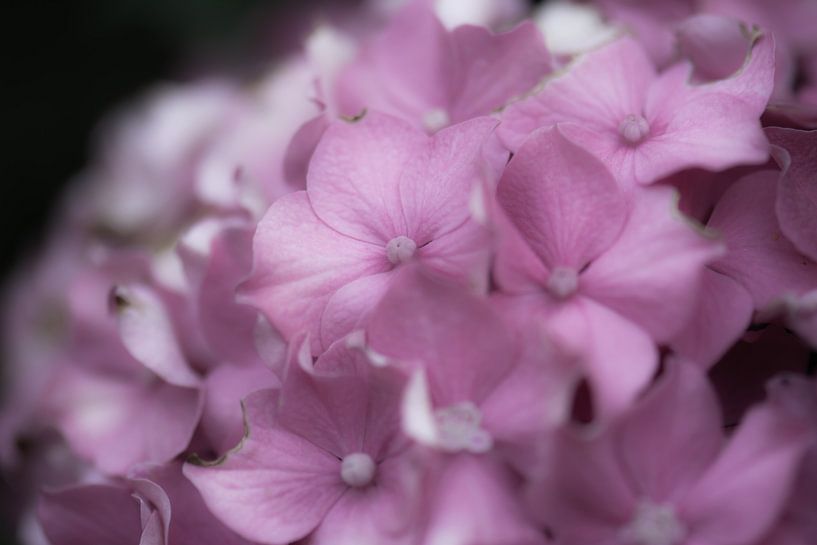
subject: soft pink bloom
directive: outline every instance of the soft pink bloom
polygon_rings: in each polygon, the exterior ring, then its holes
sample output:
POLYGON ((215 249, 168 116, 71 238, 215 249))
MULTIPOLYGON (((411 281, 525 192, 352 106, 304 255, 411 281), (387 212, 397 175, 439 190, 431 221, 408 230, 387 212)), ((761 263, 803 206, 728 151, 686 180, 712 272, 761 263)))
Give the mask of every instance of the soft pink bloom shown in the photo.
POLYGON ((242 288, 244 300, 259 308, 287 339, 303 329, 309 331, 314 352, 324 348, 353 329, 356 323, 373 307, 389 285, 394 274, 404 263, 419 262, 432 271, 465 284, 485 285, 489 251, 486 231, 470 218, 469 201, 476 185, 497 168, 488 163, 483 149, 497 122, 489 118, 478 118, 429 137, 401 120, 371 112, 358 122, 336 121, 327 131, 310 164, 306 191, 296 192, 277 200, 260 223, 254 239, 254 268, 251 276, 242 288))
POLYGON ((569 67, 564 74, 548 81, 541 91, 509 107, 497 132, 512 151, 518 150, 527 136, 537 128, 562 124, 562 131, 578 144, 600 157, 622 183, 648 184, 682 169, 696 167, 719 170, 740 164, 764 163, 768 157, 768 145, 759 122, 771 92, 774 69, 773 42, 770 36, 763 36, 756 43, 742 70, 730 78, 696 86, 688 82, 692 70, 687 63, 679 63, 658 74, 641 45, 630 37, 624 37, 598 50, 586 54, 569 67))
POLYGON ((212 466, 185 465, 185 473, 199 490, 211 511, 228 526, 249 539, 268 544, 290 543, 314 532, 312 542, 340 544, 367 543, 401 543, 404 530, 403 487, 400 465, 408 444, 400 433, 399 396, 404 381, 402 375, 393 369, 374 368, 359 350, 347 348, 343 340, 335 344, 313 364, 308 343, 301 339, 293 343, 286 376, 280 390, 262 390, 243 400, 248 433, 238 448, 212 466))
POLYGON ((603 164, 566 138, 559 128, 537 130, 516 152, 498 186, 497 199, 500 205, 500 248, 494 276, 501 291, 512 297, 512 310, 521 324, 529 324, 531 314, 546 320, 553 339, 585 360, 585 370, 598 397, 597 404, 604 410, 622 410, 651 377, 658 358, 653 341, 666 342, 690 319, 694 306, 694 297, 706 265, 722 252, 719 245, 699 231, 677 211, 674 192, 664 186, 628 192, 621 187, 603 164))
POLYGON ((531 504, 562 544, 613 543, 660 545, 690 545, 718 543, 752 543, 761 539, 777 520, 792 489, 800 461, 814 437, 803 417, 797 417, 777 399, 752 410, 729 440, 725 443, 716 398, 699 369, 674 361, 650 392, 616 425, 590 439, 567 429, 555 442, 539 480, 530 491, 531 504))
POLYGON ((344 115, 357 115, 365 108, 378 110, 404 119, 430 132, 482 115, 487 115, 508 103, 513 98, 533 88, 550 69, 550 57, 535 26, 528 22, 502 34, 495 34, 483 27, 466 25, 448 31, 428 7, 422 2, 412 2, 392 17, 385 29, 369 43, 364 45, 357 59, 342 71, 334 89, 325 89, 330 108, 344 115))

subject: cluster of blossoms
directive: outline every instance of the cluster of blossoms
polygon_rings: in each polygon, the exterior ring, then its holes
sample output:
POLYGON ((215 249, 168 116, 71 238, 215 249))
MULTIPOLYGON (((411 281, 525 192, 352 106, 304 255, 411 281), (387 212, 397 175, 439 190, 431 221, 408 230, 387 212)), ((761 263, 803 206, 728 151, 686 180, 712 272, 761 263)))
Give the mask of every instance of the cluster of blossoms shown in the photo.
POLYGON ((372 3, 361 12, 318 26, 302 48, 252 85, 220 79, 160 89, 104 126, 98 158, 73 186, 45 248, 13 279, 4 304, 5 396, 0 429, 0 458, 9 476, 21 532, 28 544, 252 545, 297 543, 322 545, 814 545, 817 541, 817 383, 809 374, 810 351, 817 346, 817 130, 817 3, 807 0, 600 0, 595 4, 546 3, 528 20, 519 1, 372 3))

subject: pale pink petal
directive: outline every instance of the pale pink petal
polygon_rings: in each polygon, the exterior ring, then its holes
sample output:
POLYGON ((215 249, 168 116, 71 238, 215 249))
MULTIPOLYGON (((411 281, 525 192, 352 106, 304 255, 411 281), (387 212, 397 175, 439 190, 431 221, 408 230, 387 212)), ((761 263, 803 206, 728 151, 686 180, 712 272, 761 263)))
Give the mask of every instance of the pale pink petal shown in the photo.
POLYGON ((57 412, 58 427, 72 447, 80 456, 90 459, 103 472, 123 475, 135 464, 147 462, 161 463, 173 458, 187 447, 200 416, 203 398, 199 390, 172 386, 148 375, 140 382, 93 375, 77 370, 65 370, 50 402, 57 412))
POLYGON ((249 435, 238 450, 231 453, 220 463, 209 467, 186 464, 183 472, 198 490, 209 510, 224 524, 243 537, 259 543, 273 545, 295 541, 309 534, 320 522, 346 489, 340 475, 340 460, 300 436, 275 428, 271 422, 277 401, 277 392, 269 390, 250 395, 245 401, 245 415, 249 428, 249 435))
POLYGON ((703 371, 697 367, 676 359, 668 363, 658 383, 654 385, 627 416, 616 436, 617 443, 623 467, 639 491, 652 501, 661 503, 679 495, 701 477, 719 454, 723 441, 722 423, 718 400, 703 371))
POLYGON ((117 318, 120 336, 124 345, 134 358, 168 382, 177 386, 193 387, 199 384, 200 378, 193 371, 186 360, 176 336, 171 318, 161 300, 153 290, 145 286, 133 284, 115 287, 112 293, 112 306, 117 318))
POLYGON ((408 497, 405 485, 405 468, 399 466, 400 462, 395 460, 387 460, 378 465, 375 485, 362 489, 351 488, 344 494, 327 515, 322 523, 308 539, 306 544, 313 545, 408 545, 415 543, 409 515, 412 510, 410 503, 414 498, 408 497))
POLYGON ((310 330, 314 347, 318 348, 320 320, 327 302, 335 291, 355 279, 386 270, 390 267, 383 248, 342 235, 322 222, 313 212, 306 192, 295 192, 276 201, 259 225, 254 241, 255 262, 252 276, 240 287, 243 300, 259 308, 276 328, 288 339, 301 330, 310 330))
POLYGON ((605 166, 590 154, 565 138, 558 128, 544 128, 533 133, 518 150, 509 164, 498 186, 497 199, 511 221, 547 267, 571 267, 577 272, 611 245, 618 236, 626 219, 627 205, 623 192, 605 166))
POLYGON ((508 32, 495 35, 483 27, 466 25, 454 29, 450 35, 457 69, 458 89, 452 99, 449 114, 453 123, 487 114, 505 105, 511 99, 533 88, 551 68, 551 60, 538 29, 530 22, 524 22, 508 32))
POLYGON ((633 38, 623 37, 595 51, 586 54, 568 68, 565 74, 549 81, 540 92, 508 107, 503 114, 503 122, 497 131, 505 143, 513 151, 518 150, 527 136, 536 129, 564 122, 573 122, 586 127, 614 141, 619 140, 619 125, 629 115, 642 115, 647 91, 656 76, 655 70, 642 47, 633 38))
POLYGON ((399 196, 405 229, 392 235, 407 235, 421 245, 438 236, 449 233, 471 218, 468 204, 479 181, 488 178, 504 164, 505 157, 483 152, 489 137, 497 124, 497 120, 487 117, 479 117, 442 130, 432 137, 424 150, 413 157, 411 162, 405 165, 397 187, 390 188, 399 196))
POLYGON ((400 186, 404 171, 428 151, 427 135, 405 122, 386 115, 370 112, 356 122, 335 121, 327 129, 313 156, 307 177, 309 199, 316 215, 331 228, 346 236, 372 243, 385 244, 393 237, 406 234, 408 227, 402 210, 400 186))
POLYGON ((681 53, 693 63, 696 77, 701 80, 717 80, 727 78, 740 69, 749 50, 752 38, 749 29, 736 19, 703 13, 692 16, 681 23, 677 29, 677 38, 681 53))
POLYGON ((722 254, 722 246, 704 233, 677 210, 677 195, 671 188, 657 187, 638 191, 633 194, 633 207, 628 222, 619 238, 609 250, 591 264, 580 280, 581 292, 608 306, 644 329, 658 342, 669 340, 686 322, 694 308, 696 292, 706 265, 722 254))

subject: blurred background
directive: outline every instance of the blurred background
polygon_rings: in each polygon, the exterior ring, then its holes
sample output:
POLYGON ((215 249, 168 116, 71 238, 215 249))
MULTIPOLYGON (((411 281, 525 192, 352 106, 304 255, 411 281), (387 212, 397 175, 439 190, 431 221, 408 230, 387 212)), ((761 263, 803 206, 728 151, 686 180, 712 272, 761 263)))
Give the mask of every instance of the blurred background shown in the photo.
POLYGON ((181 81, 214 71, 233 74, 257 72, 270 58, 295 45, 321 11, 355 3, 350 0, 27 0, 5 4, 1 36, 3 61, 1 97, 0 197, 0 277, 4 278, 17 260, 39 239, 62 188, 78 173, 90 155, 93 128, 104 114, 160 80, 181 81))

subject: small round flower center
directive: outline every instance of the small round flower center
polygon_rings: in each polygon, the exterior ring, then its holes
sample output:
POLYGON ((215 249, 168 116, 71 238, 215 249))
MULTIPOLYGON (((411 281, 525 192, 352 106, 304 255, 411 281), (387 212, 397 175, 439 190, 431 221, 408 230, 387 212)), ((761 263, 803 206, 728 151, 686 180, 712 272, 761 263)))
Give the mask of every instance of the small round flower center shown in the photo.
POLYGON ((493 440, 490 434, 480 427, 481 413, 473 403, 466 401, 436 410, 434 416, 440 439, 440 448, 447 452, 455 452, 466 451, 474 453, 483 453, 491 449, 493 445, 493 440))
POLYGON ((386 252, 388 260, 393 264, 396 265, 409 261, 413 256, 417 248, 417 244, 410 238, 401 235, 394 238, 389 241, 386 246, 386 252))
POLYGON ((641 115, 630 114, 625 117, 619 126, 619 131, 623 139, 627 142, 633 144, 641 142, 650 132, 650 127, 648 121, 641 115))
POLYGON ((348 486, 355 487, 364 487, 370 484, 374 477, 376 470, 376 466, 372 458, 366 453, 359 452, 350 454, 344 457, 341 463, 341 478, 348 486))
POLYGON ((578 273, 575 269, 567 267, 555 267, 551 271, 547 281, 547 289, 555 298, 563 299, 568 297, 575 293, 578 288, 579 277, 578 273))
POLYGON ((653 503, 649 501, 643 501, 637 507, 630 523, 621 529, 620 538, 629 545, 681 545, 687 534, 687 530, 681 521, 679 521, 674 509, 671 505, 653 503))
POLYGON ((423 124, 426 129, 431 132, 435 132, 450 124, 450 119, 448 113, 442 109, 439 108, 430 110, 423 115, 423 124))

